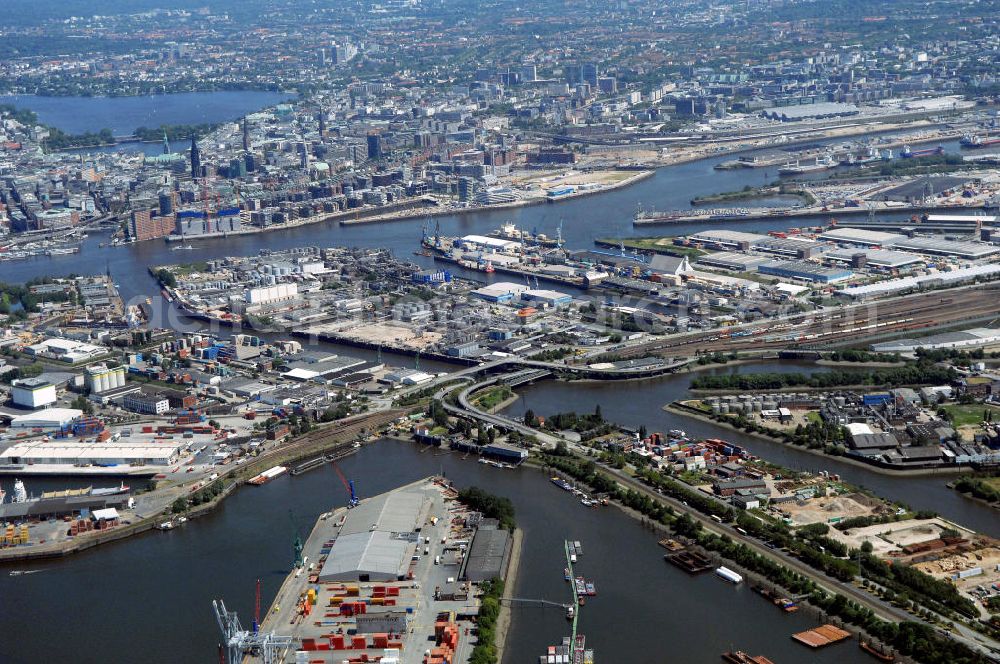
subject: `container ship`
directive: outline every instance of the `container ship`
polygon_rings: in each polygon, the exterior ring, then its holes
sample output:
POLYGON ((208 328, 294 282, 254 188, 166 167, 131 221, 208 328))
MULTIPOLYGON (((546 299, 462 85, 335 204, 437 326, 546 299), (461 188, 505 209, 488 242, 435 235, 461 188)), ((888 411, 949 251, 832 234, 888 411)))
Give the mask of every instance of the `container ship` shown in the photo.
POLYGON ((932 148, 928 148, 916 150, 911 149, 910 146, 906 145, 899 155, 904 158, 915 158, 939 155, 944 153, 944 147, 939 145, 939 146, 932 148))
POLYGON ((995 137, 985 136, 970 135, 963 137, 960 141, 960 145, 965 148, 972 149, 976 149, 990 147, 997 145, 1000 145, 1000 136, 993 136, 995 137))
POLYGON ((248 483, 257 486, 265 484, 287 472, 287 468, 283 466, 276 466, 267 470, 248 480, 248 483))

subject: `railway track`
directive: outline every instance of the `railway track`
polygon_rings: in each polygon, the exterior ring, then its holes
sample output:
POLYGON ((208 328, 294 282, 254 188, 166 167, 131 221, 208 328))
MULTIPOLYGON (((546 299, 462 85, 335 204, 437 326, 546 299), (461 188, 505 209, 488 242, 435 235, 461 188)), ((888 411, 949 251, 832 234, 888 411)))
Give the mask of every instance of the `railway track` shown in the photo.
POLYGON ((994 313, 1000 314, 1000 298, 995 298, 998 286, 992 285, 958 291, 938 291, 856 306, 844 310, 796 315, 780 321, 742 326, 735 330, 717 330, 680 336, 676 335, 671 339, 634 347, 622 352, 625 357, 680 351, 690 355, 700 352, 727 351, 746 349, 770 349, 793 348, 800 344, 833 341, 844 341, 854 337, 863 338, 877 334, 895 333, 936 327, 944 323, 953 324, 962 320, 980 319, 994 313))

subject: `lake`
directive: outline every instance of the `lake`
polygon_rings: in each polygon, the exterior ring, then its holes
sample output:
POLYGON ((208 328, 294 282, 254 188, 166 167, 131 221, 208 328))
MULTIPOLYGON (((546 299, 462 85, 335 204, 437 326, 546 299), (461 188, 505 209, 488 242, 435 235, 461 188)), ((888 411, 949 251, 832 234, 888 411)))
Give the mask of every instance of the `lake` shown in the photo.
POLYGON ((234 120, 248 113, 294 98, 295 94, 284 92, 254 91, 216 91, 132 97, 47 97, 31 95, 0 95, 0 104, 11 104, 34 111, 43 124, 56 127, 69 134, 77 134, 109 128, 116 135, 131 135, 139 126, 156 127, 165 124, 185 124, 214 123, 234 120))

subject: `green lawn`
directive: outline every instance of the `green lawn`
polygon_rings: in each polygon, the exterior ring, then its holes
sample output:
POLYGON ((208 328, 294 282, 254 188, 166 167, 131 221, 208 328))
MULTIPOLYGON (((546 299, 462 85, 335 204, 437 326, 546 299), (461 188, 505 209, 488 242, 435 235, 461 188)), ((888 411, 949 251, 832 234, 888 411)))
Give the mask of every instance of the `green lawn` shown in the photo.
POLYGON ((989 406, 982 404, 952 404, 942 406, 952 417, 954 426, 958 427, 970 425, 979 425, 983 420, 984 412, 991 412, 994 420, 1000 421, 1000 408, 989 406))

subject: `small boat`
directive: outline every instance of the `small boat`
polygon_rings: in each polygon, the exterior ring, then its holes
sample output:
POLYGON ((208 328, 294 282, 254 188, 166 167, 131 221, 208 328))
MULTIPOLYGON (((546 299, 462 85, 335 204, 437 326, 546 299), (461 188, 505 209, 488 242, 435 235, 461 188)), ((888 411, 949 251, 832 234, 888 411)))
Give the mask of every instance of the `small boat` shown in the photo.
POLYGON ((9 576, 15 577, 16 576, 28 575, 44 571, 43 569, 38 569, 36 570, 13 570, 9 572, 9 576))
POLYGON ((164 531, 172 529, 175 527, 174 523, 171 521, 163 522, 156 526, 158 529, 164 531))
POLYGON ((572 620, 575 616, 575 607, 571 605, 567 607, 566 616, 567 619, 572 620))
POLYGON ((564 569, 564 578, 567 582, 571 580, 571 573, 568 567, 564 569))
POLYGON ((576 563, 577 561, 577 557, 575 553, 571 553, 570 556, 570 560, 572 563, 576 563))

